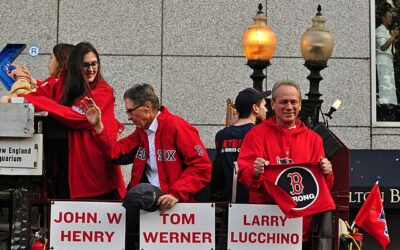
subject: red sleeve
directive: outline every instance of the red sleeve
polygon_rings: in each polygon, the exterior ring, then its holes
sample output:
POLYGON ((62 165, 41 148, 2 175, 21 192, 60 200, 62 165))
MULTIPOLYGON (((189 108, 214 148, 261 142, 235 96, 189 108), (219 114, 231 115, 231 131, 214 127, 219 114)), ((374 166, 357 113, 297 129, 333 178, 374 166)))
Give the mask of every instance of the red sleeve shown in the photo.
POLYGON ((30 94, 22 95, 18 95, 23 97, 28 96, 44 96, 52 99, 58 102, 63 90, 62 84, 61 80, 53 77, 54 78, 49 78, 42 82, 37 80, 37 86, 38 86, 35 90, 35 91, 28 93, 30 94))
POLYGON ((108 157, 112 160, 118 160, 121 156, 129 154, 132 150, 138 146, 140 142, 140 136, 137 130, 127 137, 124 138, 117 141, 108 131, 108 128, 105 127, 101 133, 96 134, 97 143, 102 146, 106 153, 108 157))
POLYGON ((238 159, 239 172, 238 173, 238 180, 242 183, 249 188, 250 191, 256 191, 260 188, 261 180, 260 176, 255 176, 254 171, 254 162, 257 157, 261 157, 265 159, 267 158, 264 149, 263 145, 260 139, 260 135, 257 134, 257 127, 255 127, 246 134, 242 143, 241 148, 238 159))
POLYGON ((35 106, 35 111, 46 111, 55 118, 64 124, 71 128, 78 129, 85 129, 92 128, 92 125, 87 121, 86 117, 80 109, 76 107, 70 107, 59 104, 53 100, 45 96, 24 95, 23 97, 29 102, 35 106))
MULTIPOLYGON (((35 106, 35 110, 38 111, 42 110, 46 111, 55 118, 70 128, 77 129, 92 129, 93 126, 88 122, 86 117, 80 107, 80 102, 83 98, 79 100, 71 107, 62 105, 50 98, 54 95, 51 94, 52 88, 50 82, 48 85, 39 87, 36 94, 20 95, 22 96, 35 106)), ((114 116, 114 96, 111 88, 106 83, 100 82, 92 92, 92 97, 102 112, 102 119, 104 126, 110 128, 111 130, 115 129, 117 121, 114 116)))
MULTIPOLYGON (((91 95, 96 104, 102 112, 102 121, 105 127, 114 130, 112 131, 117 131, 117 127, 121 124, 115 119, 114 106, 114 95, 113 91, 109 85, 104 82, 102 83, 100 82, 98 86, 92 90, 91 95)), ((85 115, 81 115, 83 116, 82 126, 87 126, 88 122, 85 115)), ((80 103, 83 98, 81 100, 77 101, 74 106, 77 107, 81 107, 80 103)))
POLYGON ((49 77, 42 81, 43 80, 37 80, 36 78, 36 85, 40 87, 41 86, 44 84, 46 84, 50 82, 53 82, 58 81, 58 77, 56 77, 52 75, 49 76, 49 77))
MULTIPOLYGON (((319 135, 315 135, 317 136, 317 140, 314 144, 314 145, 313 153, 314 151, 313 159, 310 161, 320 162, 321 158, 325 158, 325 154, 323 145, 323 141, 322 139, 319 135)), ((330 190, 331 190, 333 186, 334 178, 333 171, 331 174, 325 175, 324 175, 327 186, 329 189, 330 190)), ((332 167, 333 169, 333 166, 332 167)))
POLYGON ((176 139, 177 149, 183 159, 183 162, 186 167, 176 182, 172 184, 169 193, 173 195, 182 201, 188 201, 195 194, 207 185, 211 179, 211 162, 208 156, 206 149, 201 140, 197 130, 191 125, 187 123, 179 123, 177 130, 176 139))
POLYGON ((40 87, 42 85, 44 85, 42 84, 46 81, 36 80, 36 85, 40 87))
POLYGON ((334 178, 333 172, 327 175, 324 175, 327 186, 329 189, 330 190, 331 190, 333 186, 334 178))

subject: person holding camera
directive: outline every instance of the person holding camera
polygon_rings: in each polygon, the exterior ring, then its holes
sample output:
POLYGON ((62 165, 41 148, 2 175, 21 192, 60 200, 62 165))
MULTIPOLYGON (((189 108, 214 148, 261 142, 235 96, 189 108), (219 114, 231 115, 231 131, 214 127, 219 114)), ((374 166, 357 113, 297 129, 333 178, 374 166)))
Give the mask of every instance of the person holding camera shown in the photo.
POLYGON ((381 23, 376 29, 376 62, 377 66, 378 86, 379 99, 378 100, 379 104, 383 105, 387 105, 389 109, 389 107, 394 105, 398 106, 398 102, 396 94, 396 90, 394 70, 393 61, 393 47, 399 34, 399 27, 394 27, 391 31, 389 28, 392 22, 393 16, 391 9, 388 5, 382 5, 380 12, 381 13, 380 18, 381 23))

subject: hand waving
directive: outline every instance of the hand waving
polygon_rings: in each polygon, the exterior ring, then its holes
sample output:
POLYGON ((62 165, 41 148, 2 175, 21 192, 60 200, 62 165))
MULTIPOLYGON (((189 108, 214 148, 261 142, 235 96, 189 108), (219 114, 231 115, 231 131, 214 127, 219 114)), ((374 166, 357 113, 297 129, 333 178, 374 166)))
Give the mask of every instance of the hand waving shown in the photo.
POLYGON ((81 106, 84 113, 85 113, 86 117, 90 124, 94 125, 95 129, 99 134, 103 129, 104 128, 103 124, 101 120, 101 112, 100 108, 96 105, 93 99, 88 97, 85 97, 81 102, 81 106))

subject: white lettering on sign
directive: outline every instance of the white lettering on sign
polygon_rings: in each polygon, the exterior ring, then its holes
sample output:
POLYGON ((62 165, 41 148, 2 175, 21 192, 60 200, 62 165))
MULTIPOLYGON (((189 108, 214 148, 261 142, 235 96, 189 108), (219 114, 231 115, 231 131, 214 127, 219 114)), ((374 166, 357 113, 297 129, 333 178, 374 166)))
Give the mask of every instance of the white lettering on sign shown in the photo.
MULTIPOLYGON (((350 203, 363 203, 367 198, 370 192, 369 191, 367 192, 356 191, 354 192, 349 192, 350 199, 349 200, 350 203)), ((381 192, 381 197, 383 202, 384 202, 385 194, 385 192, 381 192)))
POLYGON ((393 203, 399 203, 400 200, 399 191, 398 189, 390 189, 391 197, 390 202, 393 203))
POLYGON ((350 203, 360 202, 361 201, 360 196, 360 194, 363 192, 349 192, 350 199, 349 200, 350 203))
POLYGON ((313 200, 315 199, 315 195, 311 193, 312 194, 307 194, 296 196, 291 197, 297 202, 300 202, 309 200, 313 200))
POLYGON ((106 249, 125 249, 125 211, 121 203, 109 202, 53 201, 51 208, 51 215, 50 236, 51 248, 65 250, 76 249, 83 250, 106 249))
POLYGON ((202 203, 178 203, 173 208, 162 213, 156 212, 149 213, 141 210, 140 219, 140 249, 165 250, 194 250, 215 249, 215 209, 212 204, 202 203))
POLYGON ((302 218, 288 219, 276 205, 268 205, 254 204, 250 205, 246 204, 232 204, 229 208, 228 229, 228 249, 235 250, 249 249, 256 250, 302 250, 302 218))

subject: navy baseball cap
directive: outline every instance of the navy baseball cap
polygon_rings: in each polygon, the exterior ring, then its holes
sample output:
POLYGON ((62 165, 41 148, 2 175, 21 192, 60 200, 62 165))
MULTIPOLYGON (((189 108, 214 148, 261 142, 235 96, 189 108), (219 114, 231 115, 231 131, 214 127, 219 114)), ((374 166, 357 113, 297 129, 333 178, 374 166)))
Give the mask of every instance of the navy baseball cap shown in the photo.
POLYGON ((127 209, 141 209, 145 211, 152 212, 158 210, 157 202, 159 197, 163 195, 162 191, 159 188, 148 183, 140 183, 128 191, 127 192, 123 201, 123 206, 127 209))
POLYGON ((247 88, 241 91, 240 91, 235 100, 235 109, 240 113, 238 114, 244 113, 252 109, 253 104, 255 104, 260 100, 267 97, 271 94, 270 90, 263 92, 261 92, 253 88, 247 88))

